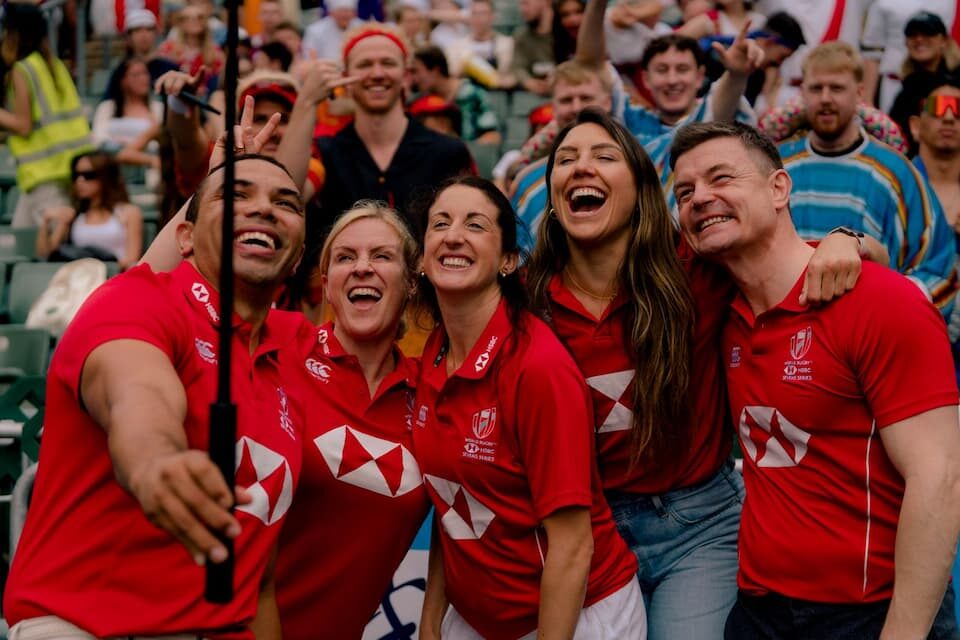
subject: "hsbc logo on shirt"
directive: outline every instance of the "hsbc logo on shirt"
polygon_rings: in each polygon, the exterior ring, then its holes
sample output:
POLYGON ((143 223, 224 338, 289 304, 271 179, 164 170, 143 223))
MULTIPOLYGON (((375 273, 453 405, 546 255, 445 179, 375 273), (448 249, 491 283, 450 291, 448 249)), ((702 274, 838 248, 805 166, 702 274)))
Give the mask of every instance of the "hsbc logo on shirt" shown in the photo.
POLYGON ((481 503, 465 488, 460 484, 435 476, 425 474, 424 479, 434 491, 442 502, 442 506, 436 505, 437 515, 447 535, 454 540, 479 540, 495 518, 495 514, 481 503))
POLYGON ((475 362, 475 371, 478 373, 484 370, 488 364, 490 359, 490 353, 498 342, 498 337, 493 335, 486 346, 485 351, 478 356, 475 362))
POLYGON ((743 451, 758 467, 769 468, 797 467, 807 454, 811 434, 793 424, 775 408, 758 406, 745 406, 741 413, 738 428, 743 451))
POLYGON ((418 464, 410 451, 400 443, 372 436, 348 425, 342 425, 314 439, 314 443, 334 477, 340 481, 391 498, 400 497, 419 487, 423 481, 418 464))
POLYGON ((191 290, 194 296, 199 302, 203 303, 207 303, 209 300, 209 292, 205 285, 199 282, 196 282, 192 284, 191 290))
POLYGON ((239 486, 246 486, 253 500, 248 504, 236 506, 236 510, 247 513, 269 526, 279 521, 285 514, 291 505, 293 496, 293 474, 285 457, 247 436, 243 436, 236 442, 236 481, 239 486))
POLYGON ((631 429, 633 418, 633 413, 622 401, 635 376, 635 370, 624 370, 590 377, 586 379, 587 384, 594 390, 594 404, 598 411, 606 410, 606 406, 610 407, 604 420, 598 429, 597 433, 606 433, 631 429))
POLYGON ((204 305, 204 307, 213 321, 215 322, 219 322, 219 316, 213 305, 209 302, 210 298, 209 291, 203 283, 195 281, 191 287, 191 291, 197 301, 204 305))
POLYGON ((813 334, 811 326, 800 330, 790 338, 789 349, 791 359, 786 360, 784 364, 782 380, 789 382, 813 381, 812 360, 806 358, 813 343, 813 334))

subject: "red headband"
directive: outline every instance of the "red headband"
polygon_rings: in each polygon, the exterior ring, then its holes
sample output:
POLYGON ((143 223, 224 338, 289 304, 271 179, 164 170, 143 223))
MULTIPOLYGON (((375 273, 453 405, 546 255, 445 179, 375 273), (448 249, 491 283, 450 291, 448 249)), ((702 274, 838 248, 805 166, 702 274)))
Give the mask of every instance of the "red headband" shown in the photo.
POLYGON ((372 28, 358 33, 346 42, 343 47, 343 60, 345 65, 351 49, 363 39, 374 36, 382 36, 386 37, 395 43, 400 48, 405 61, 408 55, 407 49, 400 37, 388 30, 377 28, 372 28))

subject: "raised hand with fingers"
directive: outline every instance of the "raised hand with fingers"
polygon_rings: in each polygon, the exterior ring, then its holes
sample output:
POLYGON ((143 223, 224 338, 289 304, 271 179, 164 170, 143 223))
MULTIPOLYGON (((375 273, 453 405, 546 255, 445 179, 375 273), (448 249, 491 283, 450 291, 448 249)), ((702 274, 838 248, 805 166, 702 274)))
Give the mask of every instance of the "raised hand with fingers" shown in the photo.
MULTIPOLYGON (((238 154, 249 153, 260 154, 266 142, 274 135, 281 120, 281 115, 275 112, 259 131, 254 130, 253 116, 255 103, 253 96, 247 96, 243 102, 239 125, 234 125, 234 137, 235 147, 234 151, 238 154)), ((209 168, 211 169, 223 163, 226 158, 226 130, 224 130, 218 138, 215 144, 209 160, 209 168)))
POLYGON ((206 74, 206 69, 202 67, 197 73, 193 75, 180 71, 169 71, 160 76, 154 83, 154 92, 159 95, 176 96, 185 91, 193 93, 197 93, 203 86, 206 74))
POLYGON ((748 20, 740 30, 736 37, 728 48, 718 42, 713 42, 712 47, 719 57, 726 70, 731 73, 746 76, 761 68, 765 55, 763 50, 754 40, 747 37, 750 25, 748 20))
POLYGON ((301 89, 299 96, 307 104, 314 105, 330 97, 334 89, 351 84, 360 80, 360 76, 343 76, 338 65, 335 61, 327 59, 317 59, 314 53, 309 60, 304 61, 298 70, 301 89))

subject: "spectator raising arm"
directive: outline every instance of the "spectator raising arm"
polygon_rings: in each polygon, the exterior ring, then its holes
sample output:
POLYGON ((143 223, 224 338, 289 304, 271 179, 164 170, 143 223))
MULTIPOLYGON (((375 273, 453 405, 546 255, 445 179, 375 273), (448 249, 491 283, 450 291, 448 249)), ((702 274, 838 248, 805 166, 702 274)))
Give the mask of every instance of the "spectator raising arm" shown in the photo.
POLYGON ((717 80, 716 85, 711 91, 710 106, 715 120, 722 121, 734 119, 745 90, 749 75, 759 69, 763 63, 764 53, 758 44, 746 36, 750 25, 748 21, 741 29, 733 43, 728 48, 716 42, 712 45, 727 71, 717 80))
POLYGON ((293 107, 288 125, 277 152, 277 159, 284 164, 297 184, 305 184, 313 142, 313 134, 316 123, 317 105, 328 98, 334 89, 358 81, 360 77, 352 76, 344 77, 338 70, 338 66, 335 61, 313 58, 302 63, 302 86, 293 107))

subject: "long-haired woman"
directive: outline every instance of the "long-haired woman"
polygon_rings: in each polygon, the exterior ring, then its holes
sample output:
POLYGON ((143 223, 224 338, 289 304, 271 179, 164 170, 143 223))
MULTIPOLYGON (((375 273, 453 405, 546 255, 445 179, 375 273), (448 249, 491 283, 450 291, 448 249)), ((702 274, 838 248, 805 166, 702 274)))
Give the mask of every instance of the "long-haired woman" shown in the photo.
MULTIPOLYGON (((679 238, 669 214, 654 165, 629 131, 607 114, 589 108, 558 135, 547 164, 549 208, 541 223, 527 276, 534 311, 549 322, 582 370, 592 393, 599 467, 606 495, 619 530, 639 561, 639 580, 647 606, 650 639, 718 639, 736 595, 737 535, 744 492, 742 480, 731 462, 732 432, 728 425, 719 338, 725 310, 733 291, 727 276, 697 259, 679 238)), ((850 253, 858 265, 855 249, 839 241, 850 253)))
POLYGON ((179 12, 176 28, 170 39, 165 40, 156 51, 158 56, 168 58, 180 65, 182 71, 194 75, 205 67, 209 77, 218 76, 225 62, 224 54, 215 42, 212 31, 208 24, 208 15, 200 6, 188 5, 179 12))
POLYGON ((151 81, 146 61, 138 58, 128 58, 121 63, 113 75, 107 91, 107 98, 98 105, 93 115, 93 134, 94 142, 104 148, 117 151, 117 159, 121 162, 159 168, 159 158, 156 154, 145 152, 147 145, 158 136, 163 118, 163 104, 151 98, 151 81))
POLYGON ((110 155, 103 152, 92 152, 76 156, 72 163, 73 184, 71 190, 71 201, 70 205, 47 208, 43 214, 43 223, 38 230, 36 252, 39 257, 66 260, 82 256, 84 250, 94 249, 99 257, 116 260, 123 271, 134 264, 140 259, 143 248, 143 220, 141 210, 135 205, 130 203, 124 181, 118 165, 110 155), (64 245, 72 247, 69 252, 64 245))
POLYGON ((519 259, 515 213, 503 194, 488 180, 462 176, 443 183, 424 210, 420 224, 425 229, 420 286, 422 302, 439 324, 425 346, 413 417, 414 448, 436 515, 420 638, 468 639, 493 638, 644 638, 646 634, 642 598, 633 574, 635 563, 615 527, 600 490, 593 454, 588 392, 576 365, 550 329, 527 310, 527 296, 517 270, 519 259))

